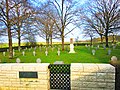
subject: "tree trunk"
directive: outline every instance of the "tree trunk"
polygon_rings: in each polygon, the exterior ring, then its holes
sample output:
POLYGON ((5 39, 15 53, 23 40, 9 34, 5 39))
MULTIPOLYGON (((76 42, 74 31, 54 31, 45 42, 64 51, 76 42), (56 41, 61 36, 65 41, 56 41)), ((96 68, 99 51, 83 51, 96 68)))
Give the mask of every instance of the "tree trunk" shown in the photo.
POLYGON ((20 49, 21 45, 21 41, 20 32, 20 28, 18 31, 18 49, 20 49))
POLYGON ((49 46, 49 39, 46 35, 46 46, 49 46))
POLYGON ((91 38, 91 46, 93 41, 92 38, 91 36, 91 38))
POLYGON ((17 21, 18 19, 17 23, 18 31, 17 30, 18 34, 18 49, 20 49, 21 45, 20 46, 21 42, 20 31, 21 30, 20 27, 20 17, 19 12, 19 8, 17 6, 17 18, 18 16, 17 21))
POLYGON ((10 24, 9 13, 9 7, 8 0, 6 0, 6 13, 7 23, 8 35, 9 47, 9 58, 13 58, 13 54, 12 45, 12 39, 11 28, 11 24, 10 26, 11 22, 10 24))
POLYGON ((112 43, 116 42, 115 41, 115 35, 113 33, 112 37, 113 39, 112 43))
POLYGON ((105 37, 106 43, 106 47, 108 47, 108 29, 106 29, 105 37))
POLYGON ((63 33, 61 37, 62 41, 62 51, 64 51, 64 37, 63 33))
POLYGON ((52 36, 51 34, 50 40, 50 44, 52 47, 52 36))
POLYGON ((13 58, 13 54, 12 45, 12 39, 11 30, 12 29, 8 28, 8 33, 9 45, 9 58, 13 58))
POLYGON ((62 22, 62 31, 61 35, 62 43, 62 51, 64 51, 64 18, 62 17, 64 17, 63 13, 64 14, 63 10, 64 12, 63 8, 64 10, 63 3, 64 5, 64 0, 62 0, 62 13, 61 12, 62 15, 61 20, 62 18, 61 24, 62 22))
POLYGON ((100 35, 101 41, 101 45, 103 43, 103 39, 102 35, 100 35))

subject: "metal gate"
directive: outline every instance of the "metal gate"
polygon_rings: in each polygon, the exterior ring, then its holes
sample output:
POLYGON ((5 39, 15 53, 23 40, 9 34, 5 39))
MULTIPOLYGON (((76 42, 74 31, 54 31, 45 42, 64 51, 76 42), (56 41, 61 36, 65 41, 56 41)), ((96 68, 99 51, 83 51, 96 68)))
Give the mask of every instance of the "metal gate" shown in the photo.
POLYGON ((55 89, 66 90, 70 90, 70 64, 52 64, 49 66, 50 72, 50 89, 55 89))

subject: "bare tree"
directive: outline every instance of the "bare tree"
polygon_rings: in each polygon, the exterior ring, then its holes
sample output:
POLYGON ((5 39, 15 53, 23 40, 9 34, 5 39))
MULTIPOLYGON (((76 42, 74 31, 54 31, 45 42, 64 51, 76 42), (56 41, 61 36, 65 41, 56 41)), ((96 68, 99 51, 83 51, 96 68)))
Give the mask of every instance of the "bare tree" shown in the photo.
POLYGON ((30 15, 29 18, 25 19, 23 25, 23 30, 21 30, 22 36, 23 38, 22 39, 28 43, 26 44, 32 45, 30 46, 35 46, 36 44, 36 35, 38 35, 37 32, 38 32, 34 24, 34 19, 33 15, 30 15))
POLYGON ((11 18, 10 15, 11 17, 11 9, 15 6, 13 5, 9 5, 13 2, 9 2, 9 0, 2 0, 0 3, 0 21, 4 23, 4 24, 7 28, 8 32, 8 37, 9 41, 8 39, 9 43, 9 49, 10 55, 9 53, 9 58, 12 58, 13 57, 12 48, 12 39, 11 28, 12 24, 11 26, 11 20, 10 22, 11 18))
POLYGON ((88 25, 87 27, 87 24, 84 28, 83 33, 84 33, 84 37, 90 37, 90 40, 91 44, 89 45, 93 45, 93 38, 95 35, 95 31, 92 27, 88 25))
POLYGON ((55 27, 55 23, 54 20, 56 17, 54 10, 54 8, 47 3, 43 3, 45 4, 41 5, 41 9, 39 6, 39 12, 38 10, 35 18, 35 23, 36 27, 38 30, 39 36, 46 40, 46 45, 48 46, 50 42, 51 47, 52 45, 52 39, 56 38, 56 34, 53 33, 56 33, 55 27))
MULTIPOLYGON (((8 35, 9 49, 9 58, 12 58, 13 57, 12 44, 12 32, 14 31, 11 31, 15 29, 15 25, 17 21, 15 15, 15 11, 16 9, 15 8, 19 6, 27 0, 1 0, 0 3, 0 21, 3 22, 7 29, 8 35)), ((19 11, 18 12, 19 14, 19 11)))
POLYGON ((48 47, 49 43, 50 40, 52 46, 53 33, 54 31, 54 23, 49 17, 45 16, 43 18, 43 14, 41 18, 40 16, 39 19, 37 16, 36 23, 36 27, 38 30, 40 38, 41 37, 46 40, 46 44, 48 47))
POLYGON ((17 30, 17 34, 15 33, 15 36, 17 35, 18 41, 18 48, 20 48, 21 44, 21 40, 22 32, 21 34, 22 24, 23 24, 25 19, 26 19, 31 15, 29 14, 33 14, 32 13, 30 6, 28 6, 28 4, 26 0, 24 0, 20 3, 18 5, 17 2, 18 4, 19 0, 17 0, 13 3, 17 4, 15 7, 14 14, 15 19, 14 17, 14 19, 16 27, 16 28, 15 32, 16 32, 17 30))
POLYGON ((98 19, 104 29, 105 36, 106 42, 106 47, 108 47, 108 36, 110 32, 111 34, 111 30, 113 32, 111 28, 112 28, 117 21, 120 20, 120 14, 119 16, 120 8, 120 0, 94 0, 94 2, 90 8, 90 10, 93 16, 97 19, 98 19))
POLYGON ((60 34, 58 34, 60 37, 62 41, 62 50, 64 50, 64 39, 66 35, 73 31, 76 27, 74 27, 71 29, 66 28, 69 27, 67 26, 76 22, 75 18, 76 20, 75 16, 77 12, 77 8, 76 10, 77 7, 75 2, 72 1, 74 0, 61 0, 60 2, 56 0, 53 0, 53 2, 51 2, 54 7, 55 7, 57 13, 56 17, 58 18, 53 18, 54 21, 56 26, 58 29, 56 30, 58 30, 60 34))
MULTIPOLYGON (((83 23, 82 21, 83 25, 88 27, 88 26, 93 30, 95 31, 93 32, 99 35, 101 39, 101 43, 103 43, 103 39, 104 31, 102 26, 100 22, 98 22, 100 21, 95 18, 91 16, 88 16, 84 15, 82 19, 83 23)), ((89 30, 90 29, 86 29, 84 30, 89 30)), ((90 31, 88 31, 88 32, 89 32, 90 31)))

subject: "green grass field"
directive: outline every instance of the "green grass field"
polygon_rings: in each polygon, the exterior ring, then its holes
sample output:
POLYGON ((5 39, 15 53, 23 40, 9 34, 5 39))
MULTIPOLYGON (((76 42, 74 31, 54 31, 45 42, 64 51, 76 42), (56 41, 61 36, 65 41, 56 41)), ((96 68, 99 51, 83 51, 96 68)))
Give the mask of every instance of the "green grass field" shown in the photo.
POLYGON ((113 50, 111 47, 111 55, 108 55, 108 49, 109 49, 108 47, 105 51, 101 46, 97 51, 96 49, 96 53, 95 55, 91 55, 93 54, 91 53, 93 49, 95 49, 95 47, 93 48, 89 48, 89 49, 84 46, 75 46, 75 52, 77 53, 71 53, 70 55, 69 50, 69 46, 65 46, 65 51, 61 51, 60 56, 57 55, 58 46, 57 48, 56 46, 52 52, 52 48, 48 48, 48 56, 45 55, 45 52, 46 48, 44 47, 42 47, 41 52, 38 46, 36 50, 35 49, 36 53, 36 56, 33 56, 33 53, 34 49, 33 47, 30 51, 29 49, 25 50, 21 50, 20 52, 17 50, 15 50, 15 55, 13 59, 9 59, 8 56, 8 52, 6 52, 6 57, 5 55, 4 57, 2 52, 0 52, 0 57, 1 63, 8 63, 6 62, 12 63, 16 62, 16 58, 20 58, 21 62, 24 63, 36 63, 36 59, 39 58, 41 59, 42 63, 54 63, 56 61, 62 61, 67 64, 74 63, 109 63, 111 57, 114 55, 118 57, 119 60, 120 58, 120 49, 119 49, 120 47, 117 46, 117 48, 113 50), (25 56, 22 55, 22 51, 25 51, 25 56))

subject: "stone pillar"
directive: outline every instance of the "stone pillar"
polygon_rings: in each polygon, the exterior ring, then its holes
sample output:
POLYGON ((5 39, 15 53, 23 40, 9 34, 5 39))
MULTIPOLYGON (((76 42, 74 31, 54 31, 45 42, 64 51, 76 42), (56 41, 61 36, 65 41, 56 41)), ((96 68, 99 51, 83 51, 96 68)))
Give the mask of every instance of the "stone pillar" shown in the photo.
POLYGON ((70 49, 69 53, 75 53, 74 49, 73 38, 70 38, 70 49))

